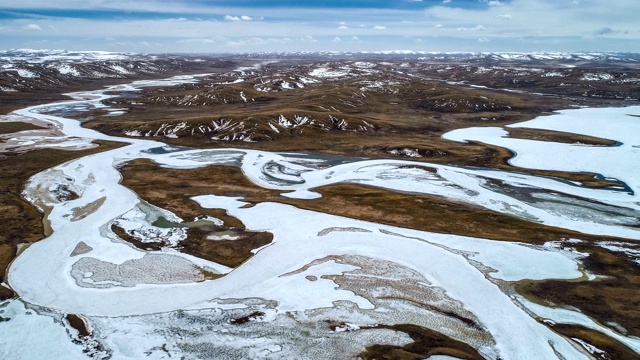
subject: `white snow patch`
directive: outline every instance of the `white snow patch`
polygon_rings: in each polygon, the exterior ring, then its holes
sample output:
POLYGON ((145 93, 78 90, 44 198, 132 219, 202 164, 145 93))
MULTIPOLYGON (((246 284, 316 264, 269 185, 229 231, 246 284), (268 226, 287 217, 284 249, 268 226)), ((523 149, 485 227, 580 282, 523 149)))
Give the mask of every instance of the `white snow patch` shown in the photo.
POLYGON ((335 78, 342 77, 350 75, 350 71, 342 69, 340 70, 332 69, 321 67, 322 68, 317 68, 312 70, 309 74, 311 76, 323 78, 335 78))

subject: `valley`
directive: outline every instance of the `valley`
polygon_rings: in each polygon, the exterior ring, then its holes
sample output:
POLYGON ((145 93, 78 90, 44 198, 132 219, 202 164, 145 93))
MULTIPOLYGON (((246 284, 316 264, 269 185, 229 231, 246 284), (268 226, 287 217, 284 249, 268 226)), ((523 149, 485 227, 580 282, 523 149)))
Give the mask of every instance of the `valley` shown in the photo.
POLYGON ((108 54, 77 64, 67 57, 58 65, 3 60, 1 142, 6 226, 0 231, 0 265, 6 270, 0 295, 0 329, 12 335, 2 340, 2 356, 38 354, 41 348, 21 349, 25 328, 39 325, 40 343, 59 357, 120 358, 333 358, 574 359, 640 358, 639 261, 640 217, 638 181, 640 70, 634 58, 602 54, 559 56, 551 54, 415 54, 280 54, 214 57, 143 57, 108 54), (59 101, 58 94, 36 100, 38 94, 60 87, 74 100, 59 101), (30 87, 19 88, 16 77, 24 78, 30 87), (90 78, 99 68, 105 79, 90 78), (53 67, 58 71, 29 76, 53 67))

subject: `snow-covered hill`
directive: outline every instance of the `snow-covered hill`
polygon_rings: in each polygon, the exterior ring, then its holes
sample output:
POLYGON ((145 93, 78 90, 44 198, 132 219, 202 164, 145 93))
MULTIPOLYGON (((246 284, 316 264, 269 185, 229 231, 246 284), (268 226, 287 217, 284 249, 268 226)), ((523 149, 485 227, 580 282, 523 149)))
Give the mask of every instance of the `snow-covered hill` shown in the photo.
POLYGON ((367 58, 387 57, 421 59, 440 60, 472 60, 481 61, 486 60, 509 61, 552 61, 556 60, 576 62, 582 62, 586 61, 591 62, 605 61, 628 62, 640 62, 640 54, 632 53, 588 52, 436 52, 405 50, 390 50, 386 51, 358 52, 293 52, 242 54, 243 57, 264 58, 269 58, 324 57, 347 58, 369 57, 367 58))
POLYGON ((152 55, 129 53, 121 53, 98 51, 84 51, 13 49, 0 52, 0 91, 5 93, 44 90, 54 87, 59 88, 81 81, 96 79, 127 79, 146 77, 155 74, 161 74, 197 71, 212 66, 216 66, 216 60, 211 58, 188 57, 176 55, 152 55))

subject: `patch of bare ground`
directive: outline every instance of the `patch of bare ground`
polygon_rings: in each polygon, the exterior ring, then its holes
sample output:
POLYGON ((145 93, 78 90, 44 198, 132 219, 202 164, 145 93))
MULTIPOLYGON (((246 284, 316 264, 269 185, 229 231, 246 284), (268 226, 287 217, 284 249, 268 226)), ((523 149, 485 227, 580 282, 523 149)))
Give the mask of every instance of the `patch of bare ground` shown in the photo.
POLYGON ((230 320, 230 323, 234 325, 240 325, 245 324, 251 321, 261 318, 265 316, 265 313, 261 311, 256 311, 252 313, 241 317, 230 320))
POLYGON ((65 318, 74 329, 76 329, 81 337, 89 336, 92 334, 91 333, 85 321, 81 316, 74 314, 67 314, 65 318))
POLYGON ((634 360, 640 359, 640 355, 631 350, 625 345, 598 332, 578 325, 560 324, 555 324, 550 326, 554 331, 566 337, 574 339, 578 339, 597 348, 598 350, 593 351, 592 354, 596 359, 603 360, 613 360, 617 359, 634 360))
MULTIPOLYGON (((4 280, 5 272, 9 265, 11 261, 15 258, 16 254, 16 247, 9 244, 4 243, 0 245, 0 269, 2 272, 2 280, 4 280)), ((0 300, 4 300, 13 296, 13 292, 9 289, 5 287, 0 285, 0 300)))
MULTIPOLYGON (((60 94, 57 89, 55 92, 51 91, 46 92, 20 92, 10 93, 0 92, 0 114, 7 114, 13 111, 21 109, 26 107, 31 106, 65 100, 69 100, 69 97, 62 94, 60 94)), ((96 85, 91 86, 86 86, 85 90, 95 89, 96 85)), ((74 90, 78 91, 82 88, 74 89, 74 90)))
POLYGON ((0 122, 0 134, 10 134, 22 131, 33 130, 41 130, 46 128, 38 126, 29 123, 21 122, 0 122))
POLYGON ((71 220, 73 222, 82 220, 96 211, 103 205, 106 200, 106 197, 102 197, 81 207, 79 207, 72 209, 72 214, 73 216, 71 220))
POLYGON ((134 237, 128 234, 125 230, 120 227, 116 225, 112 225, 111 230, 121 239, 126 241, 130 243, 139 249, 149 251, 157 251, 161 250, 164 244, 157 242, 145 242, 141 241, 134 237))
POLYGON ((568 306, 576 308, 600 323, 617 331, 621 331, 620 326, 627 335, 640 337, 640 266, 625 257, 589 243, 571 244, 579 251, 590 254, 583 261, 585 269, 596 275, 601 275, 599 279, 591 281, 573 281, 569 282, 556 280, 540 281, 523 281, 515 285, 516 291, 534 301, 544 304, 558 306, 568 306))
MULTIPOLYGON (((76 151, 72 151, 56 149, 41 149, 19 154, 8 152, 3 153, 4 157, 0 159, 0 211, 3 217, 3 225, 0 229, 0 282, 4 281, 6 269, 15 256, 18 244, 34 242, 44 238, 42 215, 38 210, 20 197, 23 187, 27 180, 33 175, 56 165, 84 156, 116 148, 125 145, 121 143, 102 141, 95 141, 99 146, 91 149, 76 151)), ((11 297, 11 293, 0 286, 0 299, 11 297)))
POLYGON ((600 146, 613 146, 617 144, 615 141, 596 137, 570 133, 555 131, 538 129, 509 127, 505 129, 509 132, 509 137, 515 138, 562 143, 575 144, 575 143, 587 145, 600 146))
POLYGON ((359 356, 363 359, 368 360, 379 359, 412 360, 424 359, 436 355, 442 355, 451 356, 459 359, 480 360, 486 359, 478 353, 474 348, 463 342, 451 338, 439 332, 412 324, 398 324, 396 325, 377 325, 370 328, 394 330, 404 332, 412 338, 413 342, 404 346, 384 345, 377 344, 368 347, 359 356))
MULTIPOLYGON (((193 219, 198 216, 207 215, 224 220, 224 227, 196 227, 188 229, 188 238, 180 242, 180 251, 231 267, 237 267, 253 255, 252 251, 270 243, 274 236, 269 232, 248 232, 240 221, 219 209, 203 209, 190 197, 199 195, 217 193, 251 195, 243 191, 249 188, 237 186, 229 176, 234 168, 221 166, 213 168, 186 170, 164 169, 147 160, 135 160, 123 166, 120 170, 123 176, 122 184, 133 190, 143 199, 155 205, 171 211, 183 219, 193 219), (207 238, 212 232, 228 230, 232 229, 238 238, 234 240, 211 240, 207 238)), ((162 244, 143 243, 131 238, 123 230, 116 227, 114 230, 118 236, 139 248, 156 250, 161 248, 162 244)), ((278 192, 273 192, 272 196, 276 196, 278 192)))

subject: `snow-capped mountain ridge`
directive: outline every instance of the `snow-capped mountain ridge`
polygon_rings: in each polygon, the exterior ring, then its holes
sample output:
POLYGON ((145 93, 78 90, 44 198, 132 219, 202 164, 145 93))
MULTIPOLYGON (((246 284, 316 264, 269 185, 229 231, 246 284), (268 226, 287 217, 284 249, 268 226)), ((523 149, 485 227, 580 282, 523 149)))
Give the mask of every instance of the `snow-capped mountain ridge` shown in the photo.
POLYGON ((322 56, 340 58, 375 57, 403 57, 415 59, 446 60, 485 60, 510 61, 600 61, 640 62, 640 54, 636 53, 602 52, 439 52, 404 50, 388 50, 384 51, 346 52, 274 52, 258 53, 235 55, 242 57, 260 58, 273 57, 305 57, 322 56))
POLYGON ((156 55, 99 51, 38 50, 30 49, 13 49, 0 51, 0 93, 11 93, 41 90, 55 88, 59 89, 79 81, 90 81, 98 79, 128 79, 145 78, 161 74, 191 72, 198 72, 219 63, 219 59, 209 58, 208 61, 192 56, 170 55, 156 55))
POLYGON ((12 49, 8 50, 0 51, 0 61, 21 61, 29 63, 41 63, 49 61, 62 61, 85 62, 97 61, 102 60, 106 61, 125 60, 134 57, 149 57, 145 55, 132 53, 125 53, 101 51, 77 51, 61 50, 39 49, 12 49))

